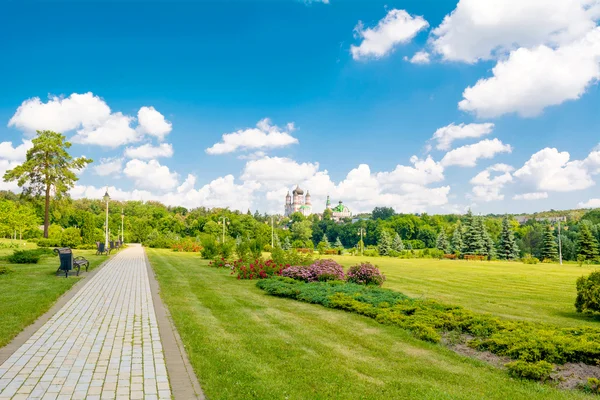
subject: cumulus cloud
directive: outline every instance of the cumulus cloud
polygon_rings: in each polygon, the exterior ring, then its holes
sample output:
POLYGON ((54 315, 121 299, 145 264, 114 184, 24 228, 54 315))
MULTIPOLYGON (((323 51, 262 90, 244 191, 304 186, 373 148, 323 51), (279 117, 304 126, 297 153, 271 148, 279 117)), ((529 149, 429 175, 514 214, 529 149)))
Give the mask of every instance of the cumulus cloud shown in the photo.
POLYGON ((429 156, 423 160, 413 155, 410 160, 413 166, 397 165, 393 171, 389 172, 381 172, 377 174, 377 179, 383 184, 393 186, 402 183, 420 184, 424 185, 445 180, 444 179, 444 168, 441 164, 436 162, 429 156))
POLYGON ((269 185, 284 185, 288 186, 300 182, 307 180, 311 177, 319 170, 319 163, 298 163, 290 158, 270 157, 265 157, 257 160, 251 160, 247 162, 241 177, 242 181, 259 181, 269 185))
POLYGON ((104 158, 100 160, 99 165, 94 166, 93 169, 96 175, 103 176, 118 176, 122 171, 123 165, 123 159, 119 158, 104 158))
POLYGON ((544 199, 548 198, 548 193, 546 192, 530 192, 532 193, 528 193, 518 194, 514 196, 513 195, 513 200, 525 200, 530 201, 544 199))
POLYGON ((582 39, 555 49, 542 45, 531 49, 523 48, 513 51, 507 59, 499 62, 493 69, 493 77, 479 80, 475 85, 466 89, 463 93, 463 100, 459 102, 459 109, 472 112, 481 118, 497 117, 509 113, 516 113, 524 117, 532 117, 540 114, 546 107, 560 104, 566 101, 580 98, 590 84, 600 78, 600 27, 591 31, 582 39))
POLYGON ((25 161, 27 152, 27 151, 34 146, 30 140, 23 140, 21 144, 15 147, 14 148, 12 142, 0 142, 0 158, 8 161, 12 161, 21 162, 25 161))
POLYGON ((166 191, 170 190, 176 187, 178 183, 178 174, 170 171, 168 167, 160 164, 157 160, 151 160, 147 162, 136 159, 128 161, 123 171, 126 176, 134 181, 136 188, 166 191))
POLYGON ((592 199, 591 199, 586 202, 580 202, 578 205, 578 207, 583 208, 600 208, 600 198, 594 198, 592 199))
POLYGON ((567 152, 560 152, 555 148, 545 148, 532 155, 530 159, 519 169, 515 171, 514 176, 540 191, 549 191, 566 192, 586 189, 594 185, 592 175, 599 173, 600 161, 600 152, 592 152, 586 159, 570 161, 570 154, 567 152))
POLYGON ((427 21, 419 16, 412 16, 404 10, 392 9, 388 13, 375 27, 365 29, 361 21, 355 28, 355 36, 363 39, 359 46, 351 45, 351 53, 354 59, 358 60, 370 58, 381 58, 392 52, 395 46, 399 44, 408 42, 414 38, 419 31, 426 29, 429 25, 427 21))
POLYGON ((230 153, 240 150, 261 150, 285 147, 293 144, 297 144, 298 140, 290 134, 295 130, 294 123, 288 123, 284 130, 272 124, 270 119, 266 118, 257 123, 256 128, 250 128, 222 135, 222 141, 205 150, 208 154, 215 155, 230 153))
POLYGON ((442 55, 445 60, 473 63, 481 59, 495 58, 519 47, 535 47, 540 45, 559 46, 581 38, 596 25, 595 21, 600 15, 600 1, 593 0, 460 0, 452 13, 446 16, 440 26, 433 30, 431 44, 435 52, 442 55))
POLYGON ((405 61, 406 60, 413 64, 429 64, 430 62, 430 55, 428 52, 424 51, 420 51, 416 53, 411 58, 405 57, 405 61))
POLYGON ((441 150, 450 150, 452 143, 456 140, 474 138, 478 138, 490 134, 493 130, 495 125, 492 123, 486 123, 476 124, 478 123, 466 124, 462 123, 457 126, 453 123, 444 127, 440 128, 436 131, 431 139, 433 141, 437 141, 436 149, 441 150))
POLYGON ((503 153, 508 153, 512 152, 512 146, 503 144, 499 139, 496 138, 491 140, 486 139, 474 144, 463 146, 450 151, 445 155, 441 161, 441 165, 445 167, 452 166, 471 167, 475 167, 479 159, 492 159, 496 154, 503 153))
POLYGON ((152 107, 147 107, 143 106, 138 112, 138 131, 143 134, 147 134, 155 137, 161 141, 172 131, 172 124, 168 121, 167 121, 163 115, 152 107))
POLYGON ((145 144, 141 146, 137 147, 127 147, 125 151, 124 156, 129 158, 146 159, 154 159, 164 157, 168 158, 173 156, 173 148, 171 144, 167 143, 162 143, 157 146, 153 146, 150 144, 145 144))
POLYGON ((505 164, 495 164, 485 169, 470 180, 470 183, 473 185, 472 192, 469 196, 472 200, 486 202, 503 200, 505 196, 501 192, 505 185, 512 182, 513 178, 511 174, 513 167, 505 164), (493 177, 492 176, 492 172, 501 173, 493 177))
POLYGON ((76 135, 71 138, 72 143, 95 145, 111 148, 115 148, 123 145, 141 140, 142 136, 137 131, 130 126, 135 119, 130 116, 124 115, 120 112, 112 114, 99 125, 95 126, 86 126, 85 128, 78 130, 76 135))

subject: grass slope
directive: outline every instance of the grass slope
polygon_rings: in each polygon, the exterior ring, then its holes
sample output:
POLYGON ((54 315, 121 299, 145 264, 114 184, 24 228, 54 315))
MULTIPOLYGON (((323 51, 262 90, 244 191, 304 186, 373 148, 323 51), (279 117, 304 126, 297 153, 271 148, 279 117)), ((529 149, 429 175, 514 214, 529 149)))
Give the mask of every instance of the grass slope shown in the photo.
POLYGON ((394 289, 413 297, 424 297, 439 300, 447 304, 457 304, 474 311, 493 313, 496 316, 555 324, 561 326, 577 326, 584 325, 600 327, 600 320, 576 313, 574 305, 576 294, 575 279, 598 268, 592 267, 580 267, 575 264, 545 264, 529 265, 518 262, 484 262, 453 260, 411 259, 397 259, 385 257, 368 257, 332 256, 335 260, 346 267, 364 260, 379 266, 386 276, 385 288, 394 289))
POLYGON ((408 333, 395 327, 381 325, 366 317, 267 295, 255 286, 255 281, 238 281, 226 271, 211 268, 196 255, 149 249, 149 256, 161 287, 161 296, 168 306, 184 343, 194 369, 208 398, 213 399, 500 399, 550 399, 587 398, 581 393, 560 391, 539 384, 510 379, 506 373, 479 362, 461 357, 442 347, 416 340, 408 333))
MULTIPOLYGON (((32 323, 52 306, 60 296, 73 286, 81 278, 73 277, 65 279, 64 275, 57 277, 55 273, 59 263, 58 257, 43 257, 38 264, 8 264, 2 257, 12 254, 13 249, 0 249, 0 265, 8 266, 13 272, 5 275, 0 275, 0 347, 6 346, 19 332, 32 323)), ((93 250, 75 250, 76 256, 83 255, 90 261, 90 271, 106 259, 106 256, 95 256, 93 250)))

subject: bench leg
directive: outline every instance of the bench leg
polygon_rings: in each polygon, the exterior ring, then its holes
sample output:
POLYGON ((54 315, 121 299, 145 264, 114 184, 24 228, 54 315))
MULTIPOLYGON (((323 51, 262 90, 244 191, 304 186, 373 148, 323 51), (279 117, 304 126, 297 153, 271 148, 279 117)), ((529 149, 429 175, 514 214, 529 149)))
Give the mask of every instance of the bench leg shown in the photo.
POLYGON ((80 270, 80 266, 77 266, 77 274, 75 275, 79 276, 80 270))

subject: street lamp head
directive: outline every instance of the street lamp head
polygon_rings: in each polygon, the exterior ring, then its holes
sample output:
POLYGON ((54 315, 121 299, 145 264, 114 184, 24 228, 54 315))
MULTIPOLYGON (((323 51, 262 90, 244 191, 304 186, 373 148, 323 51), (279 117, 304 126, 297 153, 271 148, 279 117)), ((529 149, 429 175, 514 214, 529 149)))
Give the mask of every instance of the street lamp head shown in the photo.
POLYGON ((108 188, 106 188, 105 195, 104 194, 103 199, 106 203, 107 202, 110 200, 110 197, 108 193, 108 188))
POLYGON ((124 210, 122 207, 121 215, 122 219, 124 216, 124 210))

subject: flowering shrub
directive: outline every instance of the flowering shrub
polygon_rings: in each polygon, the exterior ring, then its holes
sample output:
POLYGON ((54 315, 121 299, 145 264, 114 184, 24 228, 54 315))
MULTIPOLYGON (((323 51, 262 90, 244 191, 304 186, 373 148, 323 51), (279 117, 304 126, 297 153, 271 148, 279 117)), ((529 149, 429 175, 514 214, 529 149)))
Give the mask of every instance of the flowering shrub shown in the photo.
POLYGON ((368 285, 374 285, 381 286, 385 280, 385 276, 380 272, 378 268, 368 262, 364 263, 358 264, 349 268, 347 274, 347 281, 354 283, 368 285))
POLYGON ((325 281, 334 280, 344 280, 344 274, 343 267, 334 261, 329 259, 325 259, 323 260, 318 260, 308 267, 304 266, 294 266, 288 267, 283 270, 281 275, 287 277, 307 282, 325 281))
POLYGON ((171 249, 176 252, 199 252, 202 250, 202 246, 194 240, 190 238, 186 238, 177 242, 176 242, 171 245, 171 249))
POLYGON ((280 276, 285 265, 276 263, 272 260, 265 261, 261 259, 258 259, 252 262, 248 263, 240 259, 240 260, 235 261, 232 267, 232 275, 237 271, 237 279, 264 279, 275 276, 280 276))
POLYGON ((220 258, 215 258, 214 260, 210 261, 209 266, 219 268, 226 268, 233 269, 234 265, 235 264, 231 262, 222 257, 220 258))

